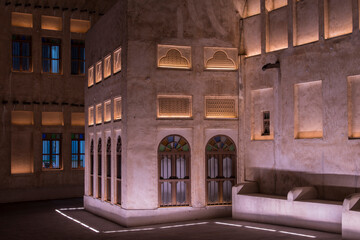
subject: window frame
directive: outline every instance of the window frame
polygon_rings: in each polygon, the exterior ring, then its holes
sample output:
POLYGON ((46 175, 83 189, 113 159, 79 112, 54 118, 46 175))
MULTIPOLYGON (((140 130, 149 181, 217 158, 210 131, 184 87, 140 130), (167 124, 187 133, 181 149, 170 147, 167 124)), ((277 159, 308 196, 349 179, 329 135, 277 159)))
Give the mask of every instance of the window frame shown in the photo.
POLYGON ((122 164, 122 141, 120 136, 119 135, 117 139, 116 152, 116 185, 117 183, 116 189, 117 193, 116 194, 116 203, 119 205, 121 205, 121 194, 122 182, 121 178, 122 164), (120 177, 119 175, 120 172, 120 177))
POLYGON ((32 36, 25 35, 13 34, 11 43, 12 45, 12 59, 11 68, 12 72, 32 72, 32 36), (13 51, 14 42, 19 42, 20 44, 20 55, 18 56, 14 56, 13 51), (23 43, 29 43, 29 56, 23 56, 22 53, 22 49, 23 43), (14 70, 13 64, 14 58, 19 58, 20 62, 20 69, 18 70, 14 70), (25 59, 29 59, 29 70, 24 70, 22 69, 23 65, 23 61, 24 57, 25 59), (13 39, 17 37, 25 37, 30 39, 21 40, 23 39, 13 39))
POLYGON ((62 56, 61 39, 59 38, 52 38, 42 37, 42 73, 53 74, 62 74, 62 56), (58 46, 59 48, 59 59, 53 58, 50 50, 50 52, 50 58, 44 58, 43 55, 43 45, 50 46, 50 49, 51 49, 52 46, 58 46), (59 72, 53 72, 53 66, 52 61, 59 61, 59 72), (44 61, 50 61, 49 71, 47 72, 44 71, 44 61), (59 43, 45 42, 43 41, 46 40, 48 41, 51 40, 59 41, 59 43))
POLYGON ((43 148, 42 153, 42 170, 61 170, 63 169, 62 162, 62 133, 42 133, 42 144, 43 148), (55 141, 59 141, 59 154, 53 153, 52 144, 55 141), (59 168, 55 168, 51 167, 52 165, 53 160, 53 156, 59 156, 59 168), (50 153, 48 154, 44 154, 44 141, 50 141, 50 153), (49 166, 48 168, 44 167, 44 156, 50 156, 49 162, 49 166), (56 138, 53 138, 54 135, 56 135, 56 138))
POLYGON ((73 141, 76 141, 77 143, 77 153, 73 153, 73 149, 72 147, 71 150, 71 168, 74 170, 84 170, 85 166, 85 136, 84 133, 72 133, 71 136, 71 146, 73 147, 73 141), (77 157, 76 162, 77 160, 77 167, 73 167, 73 163, 74 161, 73 157, 75 156, 77 157), (83 147, 84 151, 82 154, 81 151, 81 142, 83 143, 83 147), (83 156, 83 161, 82 159, 83 164, 83 168, 80 163, 81 161, 81 156, 83 156))
POLYGON ((85 46, 85 41, 83 40, 71 39, 71 60, 70 65, 71 63, 70 70, 71 75, 75 75, 84 76, 86 71, 85 63, 86 59, 85 46), (77 73, 73 73, 72 70, 72 63, 77 61, 78 65, 77 73), (78 56, 79 56, 77 59, 73 58, 72 52, 72 48, 75 47, 77 48, 78 56), (81 56, 80 52, 81 53, 80 49, 83 48, 84 50, 84 60, 81 60, 80 56, 81 56), (84 68, 84 72, 82 74, 81 71, 81 64, 83 64, 84 68))

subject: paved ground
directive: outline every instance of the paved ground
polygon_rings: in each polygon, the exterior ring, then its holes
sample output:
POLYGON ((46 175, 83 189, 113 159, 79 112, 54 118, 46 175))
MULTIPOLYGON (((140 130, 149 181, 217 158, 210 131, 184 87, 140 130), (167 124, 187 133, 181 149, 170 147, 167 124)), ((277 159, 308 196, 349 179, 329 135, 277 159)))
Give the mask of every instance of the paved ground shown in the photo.
POLYGON ((44 201, 6 204, 0 204, 0 240, 17 239, 40 239, 44 240, 61 239, 119 239, 123 240, 132 239, 156 240, 199 239, 209 240, 216 239, 236 240, 243 239, 309 239, 341 239, 340 235, 302 229, 246 222, 236 221, 229 218, 191 221, 176 223, 155 225, 133 228, 125 228, 89 213, 82 209, 82 199, 69 199, 65 200, 44 201))

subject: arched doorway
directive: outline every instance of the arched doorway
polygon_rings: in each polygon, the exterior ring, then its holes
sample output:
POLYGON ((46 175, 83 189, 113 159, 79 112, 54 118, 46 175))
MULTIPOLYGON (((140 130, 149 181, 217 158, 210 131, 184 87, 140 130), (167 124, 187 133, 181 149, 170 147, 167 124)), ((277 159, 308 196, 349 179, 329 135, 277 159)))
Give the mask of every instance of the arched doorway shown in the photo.
POLYGON ((190 202, 190 147, 186 139, 178 135, 169 135, 160 142, 158 149, 159 171, 159 201, 161 207, 170 206, 189 206, 190 202))
POLYGON ((122 159, 122 146, 121 137, 119 136, 118 135, 116 151, 117 153, 117 162, 116 166, 117 168, 116 173, 117 171, 117 200, 116 200, 118 204, 121 204, 121 177, 122 159))
POLYGON ((218 135, 211 138, 208 142, 206 146, 206 177, 207 175, 206 184, 206 197, 208 205, 224 205, 231 204, 232 192, 232 187, 236 182, 236 147, 233 141, 228 137, 224 135, 218 135))
POLYGON ((91 140, 90 149, 90 177, 88 187, 89 185, 89 196, 93 196, 93 186, 94 182, 93 178, 94 180, 93 174, 94 176, 94 142, 95 141, 91 140))
POLYGON ((107 174, 106 179, 106 185, 107 189, 106 196, 106 200, 109 202, 111 202, 111 139, 112 138, 108 137, 107 142, 106 159, 106 170, 107 174))

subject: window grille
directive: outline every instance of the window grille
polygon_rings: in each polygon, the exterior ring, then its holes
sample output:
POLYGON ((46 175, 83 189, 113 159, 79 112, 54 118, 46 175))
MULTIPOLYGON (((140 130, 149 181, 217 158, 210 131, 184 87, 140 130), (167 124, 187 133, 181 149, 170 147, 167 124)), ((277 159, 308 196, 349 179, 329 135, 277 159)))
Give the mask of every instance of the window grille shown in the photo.
POLYGON ((61 39, 42 38, 42 66, 43 72, 55 73, 59 74, 60 73, 61 65, 61 39))
POLYGON ((93 188, 94 180, 94 144, 93 140, 91 140, 90 149, 90 173, 89 190, 89 195, 92 196, 93 196, 94 193, 93 192, 94 186, 93 188))
POLYGON ((88 70, 88 87, 91 87, 94 83, 94 66, 91 66, 88 70))
POLYGON ((117 167, 116 171, 117 175, 117 203, 121 205, 121 179, 122 159, 122 154, 121 156, 122 150, 122 145, 121 138, 122 137, 118 136, 116 149, 117 155, 117 167))
POLYGON ((106 162, 107 161, 106 171, 107 173, 106 178, 107 194, 106 192, 107 200, 107 201, 111 202, 111 138, 109 137, 107 141, 106 162))
POLYGON ((105 57, 104 60, 104 78, 110 77, 111 75, 111 55, 109 55, 105 57))
POLYGON ((166 137, 161 141, 158 149, 159 165, 159 201, 161 207, 172 206, 190 206, 190 148, 188 142, 182 137, 178 135, 171 135, 166 137))
POLYGON ((237 103, 235 98, 223 98, 213 97, 215 98, 210 97, 206 97, 205 101, 206 103, 206 113, 205 113, 207 118, 236 118, 237 116, 237 103))
POLYGON ((96 83, 98 83, 102 81, 102 61, 100 61, 96 63, 95 76, 96 83))
POLYGON ((102 104, 98 104, 97 106, 96 104, 96 124, 101 124, 102 122, 102 104))
POLYGON ((98 141, 98 160, 97 158, 98 166, 98 198, 101 199, 102 191, 102 180, 101 182, 102 176, 102 144, 101 137, 98 141))
POLYGON ((104 105, 104 122, 110 122, 111 120, 111 100, 109 100, 105 102, 104 105))
POLYGON ((263 114, 263 123, 262 132, 262 136, 266 136, 270 135, 270 113, 269 111, 265 111, 261 114, 263 114))
POLYGON ((43 148, 42 153, 42 168, 45 169, 61 169, 62 165, 61 160, 61 133, 43 133, 42 136, 42 144, 43 148))
POLYGON ((121 71, 121 48, 119 48, 115 50, 113 54, 113 70, 114 74, 120 71, 121 71))
POLYGON ((232 187, 236 182, 236 148, 234 143, 229 137, 222 135, 217 135, 209 140, 206 146, 206 168, 207 180, 206 178, 207 186, 206 191, 207 197, 206 197, 208 205, 227 205, 231 204, 232 195, 231 192, 232 187))
POLYGON ((118 97, 114 99, 114 120, 120 120, 122 117, 122 104, 121 97, 118 97))
POLYGON ((28 72, 32 71, 32 40, 31 36, 17 35, 13 35, 12 38, 12 70, 15 71, 28 72))
POLYGON ((94 108, 92 105, 90 108, 89 106, 88 115, 88 125, 90 126, 94 125, 94 108))
POLYGON ((192 97, 190 96, 158 96, 158 117, 161 118, 190 118, 192 115, 192 97))
POLYGON ((71 140, 72 146, 71 150, 72 156, 72 168, 75 169, 83 169, 85 164, 85 145, 84 134, 80 133, 81 134, 77 133, 75 134, 71 134, 71 140))
POLYGON ((85 74, 85 42, 81 40, 71 40, 71 74, 76 75, 80 75, 85 74))

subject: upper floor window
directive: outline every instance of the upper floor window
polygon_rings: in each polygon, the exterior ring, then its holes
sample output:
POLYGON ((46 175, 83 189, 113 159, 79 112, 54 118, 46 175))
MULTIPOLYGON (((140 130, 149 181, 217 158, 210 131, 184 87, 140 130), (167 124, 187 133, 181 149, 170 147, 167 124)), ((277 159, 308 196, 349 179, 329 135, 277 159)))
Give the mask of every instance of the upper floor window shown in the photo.
POLYGON ((16 35, 12 35, 12 70, 15 71, 23 71, 27 72, 31 71, 32 59, 31 48, 32 40, 31 36, 16 35))
POLYGON ((71 40, 71 74, 76 75, 85 74, 85 42, 81 40, 71 40))
POLYGON ((56 73, 60 73, 61 63, 61 40, 59 39, 46 38, 42 38, 42 66, 43 72, 56 73))
POLYGON ((72 154, 72 168, 82 169, 84 168, 85 160, 85 145, 84 134, 71 134, 72 154))
POLYGON ((59 133, 43 133, 42 136, 42 144, 43 148, 42 153, 42 165, 43 169, 60 169, 61 167, 61 134, 59 133))

